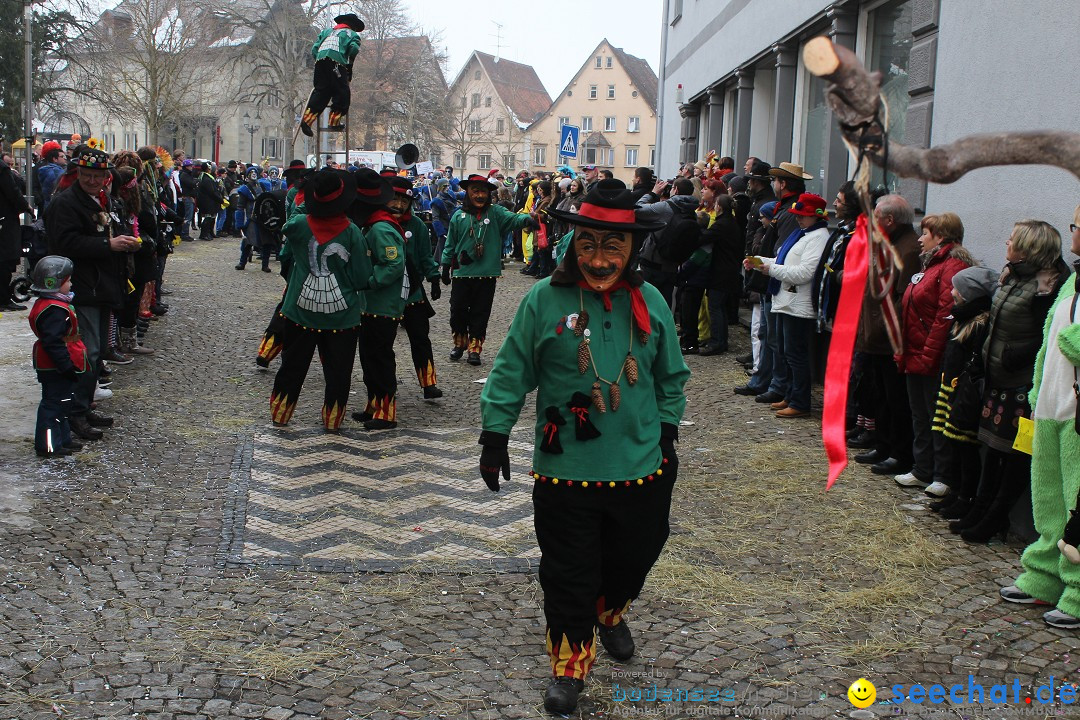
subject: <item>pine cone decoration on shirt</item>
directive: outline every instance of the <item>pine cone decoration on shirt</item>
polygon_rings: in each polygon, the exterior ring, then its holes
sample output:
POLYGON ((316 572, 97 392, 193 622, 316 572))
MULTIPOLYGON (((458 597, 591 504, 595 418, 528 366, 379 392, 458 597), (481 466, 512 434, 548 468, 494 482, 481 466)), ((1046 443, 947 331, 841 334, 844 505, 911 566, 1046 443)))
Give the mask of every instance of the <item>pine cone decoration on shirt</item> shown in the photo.
POLYGON ((617 382, 612 382, 609 387, 609 398, 611 409, 614 412, 618 410, 621 403, 621 391, 617 382))
POLYGON ((582 309, 579 314, 574 323, 574 334, 579 337, 581 337, 587 327, 589 319, 588 311, 582 309))
POLYGON ((632 354, 628 353, 624 365, 624 373, 630 385, 634 385, 638 379, 638 365, 636 359, 632 354))
POLYGON ((591 391, 591 397, 592 403, 596 408, 598 412, 602 413, 606 412, 606 406, 603 397, 603 395, 599 379, 593 383, 591 391))
POLYGON ((578 369, 580 374, 585 374, 589 368, 590 362, 590 351, 588 343, 588 339, 583 339, 579 344, 577 353, 578 369))

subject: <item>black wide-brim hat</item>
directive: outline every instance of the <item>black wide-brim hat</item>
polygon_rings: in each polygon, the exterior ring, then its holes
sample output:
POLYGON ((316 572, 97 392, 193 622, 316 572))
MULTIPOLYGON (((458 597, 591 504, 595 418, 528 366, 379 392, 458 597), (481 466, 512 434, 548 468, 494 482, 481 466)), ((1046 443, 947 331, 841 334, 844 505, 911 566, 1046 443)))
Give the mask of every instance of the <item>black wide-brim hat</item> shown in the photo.
POLYGON ((615 179, 606 179, 598 182, 584 197, 576 213, 549 209, 548 214, 571 225, 622 232, 656 231, 664 227, 664 223, 645 223, 637 221, 636 200, 639 196, 626 188, 622 181, 615 179))
POLYGON ((496 186, 490 183, 487 177, 482 175, 473 173, 469 175, 466 179, 460 180, 458 184, 460 188, 468 189, 470 185, 474 185, 481 186, 493 191, 497 189, 496 186))
POLYGON ((344 24, 348 26, 356 32, 362 32, 365 28, 364 22, 354 13, 350 13, 336 16, 333 21, 337 24, 344 24))
POLYGON ((328 217, 344 214, 356 195, 356 185, 350 173, 334 169, 323 169, 313 173, 305 184, 304 203, 308 215, 315 217, 328 217))
POLYGON ((354 200, 364 205, 376 207, 385 205, 394 195, 394 191, 392 187, 387 181, 371 168, 362 168, 351 174, 355 179, 354 200))
POLYGON ((299 159, 293 159, 288 166, 282 173, 283 176, 288 177, 291 172, 294 175, 299 176, 306 172, 309 169, 304 161, 299 159))

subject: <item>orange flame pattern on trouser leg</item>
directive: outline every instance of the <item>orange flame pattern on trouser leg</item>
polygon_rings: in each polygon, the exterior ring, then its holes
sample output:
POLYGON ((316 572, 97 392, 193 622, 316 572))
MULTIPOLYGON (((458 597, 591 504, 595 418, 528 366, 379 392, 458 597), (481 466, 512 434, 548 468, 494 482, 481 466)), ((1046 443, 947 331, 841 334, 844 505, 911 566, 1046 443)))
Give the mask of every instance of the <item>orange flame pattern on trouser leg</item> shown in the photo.
POLYGON ((432 362, 429 360, 424 367, 417 367, 416 371, 419 383, 422 388, 433 386, 437 384, 435 369, 432 362))
POLYGON ((343 124, 344 115, 342 113, 331 111, 328 118, 328 127, 334 127, 343 124))
POLYGON ((559 642, 553 644, 550 628, 546 635, 546 646, 554 677, 569 677, 584 680, 595 660, 596 655, 595 640, 595 629, 592 638, 579 644, 570 643, 564 633, 559 642))
POLYGON ((271 394, 270 403, 272 421, 283 425, 288 423, 295 409, 296 402, 285 395, 271 394))
POLYGON ((322 409, 322 418, 325 429, 330 430, 337 430, 340 426, 345 414, 346 407, 335 402, 332 406, 328 407, 325 404, 322 409))
POLYGON ((317 120, 318 115, 309 108, 306 108, 301 121, 301 123, 310 126, 317 120))
POLYGON ((455 348, 459 348, 463 349, 468 346, 468 336, 465 334, 453 333, 453 343, 455 348))
POLYGON ((469 352, 474 352, 480 354, 482 351, 484 340, 476 338, 471 338, 469 342, 468 349, 469 352))
POLYGON ((284 344, 277 341, 277 336, 273 333, 266 333, 263 337, 258 349, 257 356, 267 362, 271 361, 281 353, 284 344))
POLYGON ((390 396, 386 397, 378 397, 371 400, 368 406, 368 410, 371 414, 373 419, 392 421, 396 421, 396 396, 390 396))
POLYGON ((617 625, 621 622, 622 615, 627 611, 632 601, 628 599, 625 604, 620 608, 605 608, 605 598, 602 596, 597 599, 597 618, 599 623, 607 627, 613 627, 617 625))

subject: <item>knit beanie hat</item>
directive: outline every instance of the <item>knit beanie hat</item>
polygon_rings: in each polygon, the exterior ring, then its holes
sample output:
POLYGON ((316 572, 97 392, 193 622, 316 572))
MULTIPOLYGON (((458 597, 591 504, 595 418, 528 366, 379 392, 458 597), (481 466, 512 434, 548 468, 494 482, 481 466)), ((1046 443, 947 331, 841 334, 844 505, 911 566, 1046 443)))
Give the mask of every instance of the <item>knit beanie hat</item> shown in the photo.
POLYGON ((771 201, 762 205, 759 209, 759 214, 761 218, 772 220, 773 218, 778 204, 777 201, 771 201))
POLYGON ((966 303, 985 296, 991 298, 998 286, 999 273, 988 268, 977 266, 973 266, 964 269, 955 274, 952 279, 953 286, 966 303))

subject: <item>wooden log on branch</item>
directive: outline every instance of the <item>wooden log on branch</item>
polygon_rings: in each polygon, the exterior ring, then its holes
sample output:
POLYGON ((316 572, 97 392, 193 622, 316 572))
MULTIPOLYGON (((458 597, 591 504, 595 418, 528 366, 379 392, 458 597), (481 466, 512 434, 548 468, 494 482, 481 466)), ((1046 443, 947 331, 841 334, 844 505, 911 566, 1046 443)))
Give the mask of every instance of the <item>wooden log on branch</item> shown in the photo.
MULTIPOLYGON (((993 166, 1043 164, 1064 168, 1080 180, 1080 133, 1054 130, 1004 132, 972 135, 948 144, 925 149, 906 146, 892 140, 888 142, 888 170, 900 176, 942 184, 952 183, 972 170, 993 166)), ((835 44, 825 37, 818 37, 808 42, 804 50, 803 59, 808 71, 831 82, 826 91, 826 101, 838 118, 842 135, 856 147, 862 137, 868 157, 878 166, 885 164, 881 139, 884 119, 880 94, 881 74, 867 71, 852 51, 835 44)))

